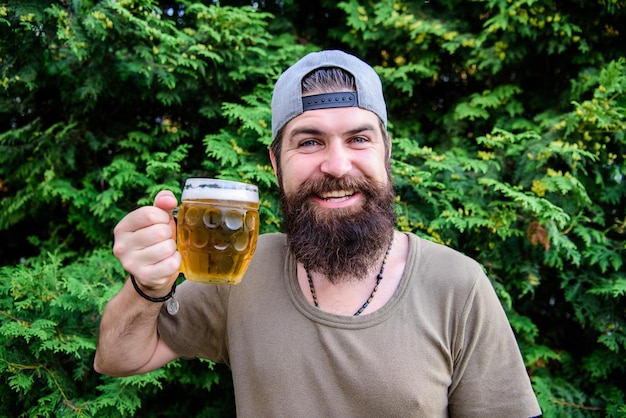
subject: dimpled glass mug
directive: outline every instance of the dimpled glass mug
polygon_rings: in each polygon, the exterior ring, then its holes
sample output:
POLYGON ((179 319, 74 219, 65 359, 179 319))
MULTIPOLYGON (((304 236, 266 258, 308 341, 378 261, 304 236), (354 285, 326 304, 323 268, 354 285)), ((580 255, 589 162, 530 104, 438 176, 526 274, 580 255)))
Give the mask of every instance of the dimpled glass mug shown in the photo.
POLYGON ((186 180, 182 193, 181 202, 177 215, 177 248, 182 257, 181 271, 188 280, 204 283, 223 284, 236 284, 240 282, 255 251, 259 232, 259 200, 257 187, 246 183, 206 178, 191 178, 186 180))

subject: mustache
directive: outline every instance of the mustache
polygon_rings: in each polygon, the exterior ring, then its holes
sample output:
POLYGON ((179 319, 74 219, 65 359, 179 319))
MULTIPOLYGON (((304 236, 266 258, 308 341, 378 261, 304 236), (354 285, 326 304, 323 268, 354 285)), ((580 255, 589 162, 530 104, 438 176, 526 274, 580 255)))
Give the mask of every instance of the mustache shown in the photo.
POLYGON ((300 186, 296 196, 299 198, 304 198, 313 195, 319 196, 332 191, 351 191, 352 193, 361 192, 367 197, 373 196, 377 187, 372 187, 372 181, 358 177, 346 176, 338 178, 328 175, 324 175, 322 178, 310 179, 306 181, 300 186))

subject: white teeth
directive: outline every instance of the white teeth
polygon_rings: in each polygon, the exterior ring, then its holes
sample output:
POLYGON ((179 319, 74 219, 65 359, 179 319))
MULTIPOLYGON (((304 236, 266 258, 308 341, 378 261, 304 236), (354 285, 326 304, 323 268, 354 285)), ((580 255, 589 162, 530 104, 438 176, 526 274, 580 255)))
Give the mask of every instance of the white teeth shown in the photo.
POLYGON ((336 191, 333 191, 320 194, 320 197, 326 200, 333 201, 338 202, 336 201, 341 201, 346 200, 351 196, 355 193, 354 192, 349 190, 340 190, 336 191))
POLYGON ((349 196, 343 196, 345 197, 327 198, 323 199, 328 202, 333 202, 338 203, 336 202, 341 202, 345 201, 349 199, 349 196))

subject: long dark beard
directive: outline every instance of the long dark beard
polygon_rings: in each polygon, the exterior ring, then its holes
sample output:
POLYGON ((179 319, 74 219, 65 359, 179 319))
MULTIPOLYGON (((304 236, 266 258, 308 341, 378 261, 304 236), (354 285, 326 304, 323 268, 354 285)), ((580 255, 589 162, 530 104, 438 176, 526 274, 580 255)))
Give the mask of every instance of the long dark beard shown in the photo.
POLYGON ((295 194, 287 196, 281 187, 281 202, 289 246, 298 261, 310 270, 323 274, 333 283, 366 278, 386 251, 391 240, 395 226, 394 193, 390 178, 386 184, 374 183, 363 178, 343 177, 339 179, 329 176, 320 179, 310 180, 303 184, 295 194), (336 209, 320 208, 313 200, 313 196, 333 190, 351 190, 362 193, 364 204, 358 208, 340 208, 336 209))

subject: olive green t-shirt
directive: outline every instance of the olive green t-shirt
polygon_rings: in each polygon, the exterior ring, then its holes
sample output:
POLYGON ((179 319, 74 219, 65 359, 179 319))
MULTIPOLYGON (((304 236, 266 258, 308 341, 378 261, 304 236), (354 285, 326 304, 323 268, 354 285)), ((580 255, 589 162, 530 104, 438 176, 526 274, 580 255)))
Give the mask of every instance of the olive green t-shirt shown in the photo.
POLYGON ((405 270, 395 294, 385 306, 372 313, 355 317, 326 313, 312 306, 301 293, 296 276, 296 262, 289 251, 284 234, 267 234, 260 237, 256 253, 242 282, 234 286, 185 282, 178 287, 176 297, 180 304, 179 312, 173 317, 163 310, 159 319, 159 333, 171 349, 186 358, 201 357, 228 364, 233 374, 237 413, 241 417, 528 417, 540 415, 540 411, 510 325, 490 283, 478 264, 460 253, 410 234, 410 251, 405 270))

